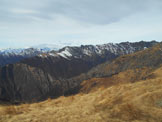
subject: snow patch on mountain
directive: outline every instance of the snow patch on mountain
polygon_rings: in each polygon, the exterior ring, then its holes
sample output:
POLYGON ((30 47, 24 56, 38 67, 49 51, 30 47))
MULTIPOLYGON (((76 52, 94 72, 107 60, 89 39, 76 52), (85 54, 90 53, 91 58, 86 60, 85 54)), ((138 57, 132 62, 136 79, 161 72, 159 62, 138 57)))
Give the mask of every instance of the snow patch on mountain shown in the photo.
POLYGON ((19 48, 15 49, 11 48, 4 49, 0 49, 0 55, 7 56, 13 56, 20 55, 18 56, 32 55, 42 53, 47 53, 53 50, 57 51, 62 48, 63 48, 64 45, 60 45, 48 44, 40 44, 42 45, 32 46, 33 47, 19 48))
POLYGON ((42 58, 47 58, 50 56, 59 58, 61 57, 70 60, 74 59, 91 58, 94 56, 95 58, 96 56, 98 57, 102 56, 103 57, 110 55, 111 56, 118 56, 132 53, 136 51, 142 50, 148 48, 153 45, 157 43, 158 42, 144 42, 140 41, 142 42, 131 43, 127 42, 113 44, 113 43, 104 44, 100 45, 90 45, 72 46, 67 46, 63 48, 60 47, 56 45, 47 45, 47 44, 35 46, 34 47, 26 48, 14 49, 10 48, 6 49, 2 49, 0 50, 1 62, 2 62, 1 65, 4 65, 10 63, 16 62, 25 58, 29 58, 34 56, 38 56, 42 58), (5 63, 4 61, 5 59, 5 63))
MULTIPOLYGON (((115 44, 111 43, 99 45, 83 45, 79 46, 71 47, 68 46, 63 48, 58 51, 56 51, 56 52, 49 55, 49 54, 46 55, 51 56, 57 56, 55 55, 68 59, 77 58, 81 58, 85 56, 90 57, 97 55, 100 56, 110 54, 118 56, 119 55, 123 55, 132 53, 136 51, 139 49, 136 49, 141 46, 140 45, 136 46, 138 45, 133 45, 133 43, 125 42, 123 43, 115 44)), ((141 49, 138 50, 141 50, 142 49, 147 47, 145 46, 146 47, 141 47, 141 49)))
POLYGON ((58 53, 56 54, 60 55, 60 56, 65 58, 68 59, 68 58, 73 56, 70 52, 69 48, 67 47, 62 51, 61 51, 58 53))

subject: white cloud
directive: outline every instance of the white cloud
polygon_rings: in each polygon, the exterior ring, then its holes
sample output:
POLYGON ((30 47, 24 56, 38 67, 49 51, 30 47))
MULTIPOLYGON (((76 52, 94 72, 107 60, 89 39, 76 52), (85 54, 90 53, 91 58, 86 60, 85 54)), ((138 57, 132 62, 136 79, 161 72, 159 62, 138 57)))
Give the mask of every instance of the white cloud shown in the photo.
POLYGON ((19 9, 15 8, 10 10, 12 13, 19 14, 37 14, 38 12, 34 10, 26 9, 19 9))
POLYGON ((48 0, 44 1, 40 0, 27 0, 29 1, 21 0, 1 0, 0 3, 0 47, 11 46, 22 46, 35 45, 41 43, 61 43, 68 43, 93 44, 111 42, 129 41, 152 40, 152 39, 161 40, 162 36, 161 35, 162 31, 161 27, 162 23, 162 14, 161 16, 162 8, 162 1, 160 0, 108 0, 67 0, 48 0))

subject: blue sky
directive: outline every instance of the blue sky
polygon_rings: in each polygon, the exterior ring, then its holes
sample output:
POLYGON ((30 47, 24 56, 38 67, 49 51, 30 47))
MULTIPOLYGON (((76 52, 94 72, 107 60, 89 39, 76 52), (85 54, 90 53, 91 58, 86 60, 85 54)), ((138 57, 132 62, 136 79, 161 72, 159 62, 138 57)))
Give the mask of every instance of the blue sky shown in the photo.
POLYGON ((60 43, 68 45, 91 44, 98 44, 112 42, 130 41, 151 40, 156 40, 161 41, 162 37, 162 0, 0 0, 0 48, 17 47, 24 47, 41 44, 47 43, 48 44, 60 44, 60 43))

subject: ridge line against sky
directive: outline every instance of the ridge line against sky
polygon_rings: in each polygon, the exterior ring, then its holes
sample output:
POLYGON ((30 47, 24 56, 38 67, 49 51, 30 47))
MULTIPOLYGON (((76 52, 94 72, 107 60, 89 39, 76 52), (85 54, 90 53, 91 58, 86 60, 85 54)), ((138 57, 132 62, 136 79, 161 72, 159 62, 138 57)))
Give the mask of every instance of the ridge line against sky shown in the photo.
POLYGON ((99 0, 67 0, 31 0, 0 0, 0 48, 15 47, 23 47, 30 46, 47 43, 52 44, 68 43, 69 45, 74 44, 96 44, 114 42, 129 41, 152 40, 157 40, 161 41, 162 37, 161 32, 162 34, 162 13, 162 0, 99 0))

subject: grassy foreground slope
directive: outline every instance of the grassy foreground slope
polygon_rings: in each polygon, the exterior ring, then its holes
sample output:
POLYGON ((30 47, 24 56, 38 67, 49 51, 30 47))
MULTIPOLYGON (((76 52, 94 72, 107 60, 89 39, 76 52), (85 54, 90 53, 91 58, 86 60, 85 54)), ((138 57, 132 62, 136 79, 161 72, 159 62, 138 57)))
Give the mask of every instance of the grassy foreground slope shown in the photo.
MULTIPOLYGON (((0 106, 0 121, 5 122, 64 122, 128 122, 132 121, 137 122, 144 122, 142 121, 151 122, 162 122, 162 68, 160 68, 147 75, 153 77, 133 83, 129 82, 124 82, 115 84, 111 86, 100 85, 95 91, 95 89, 88 93, 89 94, 84 93, 80 93, 74 96, 65 97, 61 97, 57 99, 53 100, 49 99, 43 102, 30 104, 24 104, 16 106, 0 106)), ((112 76, 114 77, 122 79, 123 75, 119 74, 116 76, 112 76)), ((120 79, 116 79, 117 80, 121 81, 120 79)), ((129 76, 126 77, 129 79, 129 76)), ((105 81, 106 83, 106 78, 105 81)))

